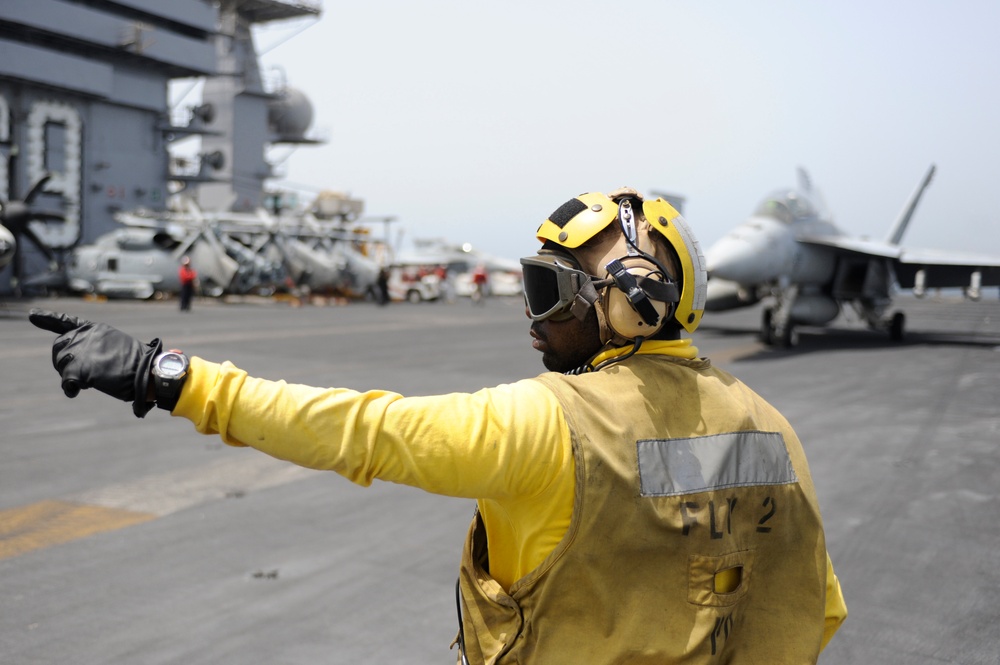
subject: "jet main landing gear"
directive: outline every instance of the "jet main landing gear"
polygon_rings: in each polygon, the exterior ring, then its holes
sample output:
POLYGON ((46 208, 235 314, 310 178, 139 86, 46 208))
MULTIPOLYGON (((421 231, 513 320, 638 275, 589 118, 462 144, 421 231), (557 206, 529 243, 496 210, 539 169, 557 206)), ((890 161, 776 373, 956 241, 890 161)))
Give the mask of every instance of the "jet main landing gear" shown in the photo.
POLYGON ((902 312, 895 312, 888 323, 888 328, 890 339, 893 341, 898 342, 902 341, 904 337, 905 319, 905 314, 902 312))

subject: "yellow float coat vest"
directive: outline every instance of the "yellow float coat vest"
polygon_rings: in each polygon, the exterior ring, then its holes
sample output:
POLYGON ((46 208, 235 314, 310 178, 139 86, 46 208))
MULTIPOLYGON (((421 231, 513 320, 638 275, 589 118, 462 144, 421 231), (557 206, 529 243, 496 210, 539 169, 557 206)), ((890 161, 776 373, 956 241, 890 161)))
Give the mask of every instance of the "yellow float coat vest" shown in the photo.
POLYGON ((735 378, 703 361, 688 361, 660 356, 635 356, 598 372, 577 376, 546 374, 538 378, 557 395, 569 426, 576 465, 576 489, 572 520, 565 536, 540 566, 505 590, 489 576, 486 534, 478 515, 473 521, 463 554, 460 581, 465 652, 470 663, 574 664, 635 663, 759 663, 788 665, 815 662, 822 645, 827 564, 825 540, 814 488, 800 443, 787 421, 768 403, 735 378))

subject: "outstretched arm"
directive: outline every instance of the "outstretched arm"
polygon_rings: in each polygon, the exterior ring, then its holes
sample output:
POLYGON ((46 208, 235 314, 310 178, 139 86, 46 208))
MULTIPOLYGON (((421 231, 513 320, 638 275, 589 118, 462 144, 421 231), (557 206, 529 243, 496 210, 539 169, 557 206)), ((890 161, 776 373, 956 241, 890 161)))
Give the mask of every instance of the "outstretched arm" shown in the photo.
POLYGON ((537 381, 527 380, 468 393, 413 397, 377 390, 360 392, 344 388, 320 388, 251 377, 230 363, 215 364, 196 357, 191 359, 191 375, 173 414, 190 419, 200 433, 220 435, 227 444, 253 447, 275 457, 311 468, 332 470, 363 486, 376 479, 414 486, 437 494, 501 500, 540 494, 561 473, 572 470, 572 454, 564 419, 554 395, 537 381))
MULTIPOLYGON (((556 397, 537 381, 528 380, 471 393, 408 398, 386 391, 359 392, 343 388, 318 388, 250 377, 229 363, 220 365, 192 357, 190 373, 172 413, 190 419, 200 433, 218 434, 230 445, 251 446, 273 456, 310 468, 332 470, 363 486, 377 479, 414 486, 434 493, 502 501, 536 495, 545 491, 561 474, 573 472, 572 454, 566 424, 556 397)), ((152 407, 150 367, 163 346, 158 339, 146 344, 112 327, 48 311, 33 310, 29 318, 34 325, 59 335, 53 345, 53 362, 68 396, 74 397, 80 389, 93 388, 133 405, 133 413, 142 418, 152 407)))

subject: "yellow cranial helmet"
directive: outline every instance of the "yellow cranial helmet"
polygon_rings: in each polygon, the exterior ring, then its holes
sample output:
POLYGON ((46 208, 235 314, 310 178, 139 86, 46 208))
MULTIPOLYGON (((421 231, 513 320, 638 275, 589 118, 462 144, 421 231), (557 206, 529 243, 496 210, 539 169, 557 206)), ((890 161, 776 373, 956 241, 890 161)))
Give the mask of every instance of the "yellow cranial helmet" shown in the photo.
MULTIPOLYGON (((704 310, 707 279, 702 251, 683 217, 666 201, 660 198, 646 202, 635 189, 622 188, 609 193, 587 193, 576 197, 561 206, 541 224, 536 235, 543 245, 540 255, 569 254, 581 272, 591 276, 591 298, 586 298, 587 289, 578 289, 574 304, 562 300, 565 312, 579 305, 582 296, 597 307, 603 341, 618 344, 652 336, 672 322, 692 333, 699 324, 704 310)), ((525 259, 526 295, 532 318, 545 318, 542 312, 534 312, 528 287, 530 259, 525 259)))

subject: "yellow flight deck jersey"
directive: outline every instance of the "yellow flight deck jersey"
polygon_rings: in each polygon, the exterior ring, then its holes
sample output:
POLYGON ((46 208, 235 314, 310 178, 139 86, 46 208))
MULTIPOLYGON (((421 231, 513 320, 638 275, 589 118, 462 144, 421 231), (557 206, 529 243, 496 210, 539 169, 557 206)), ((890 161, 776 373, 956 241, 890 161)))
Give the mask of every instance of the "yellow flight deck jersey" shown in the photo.
MULTIPOLYGON (((507 591, 544 588, 544 573, 566 569, 568 545, 563 538, 580 534, 580 507, 592 499, 580 484, 590 482, 580 466, 595 463, 580 443, 580 432, 572 432, 564 407, 575 398, 563 387, 601 375, 620 376, 632 365, 647 367, 648 377, 698 374, 708 385, 721 384, 753 396, 755 406, 767 404, 730 376, 697 359, 689 340, 645 342, 635 356, 596 373, 572 378, 553 373, 471 393, 406 398, 392 392, 310 387, 254 378, 229 363, 217 364, 192 357, 190 374, 173 414, 191 419, 199 433, 217 433, 229 445, 248 446, 308 468, 332 470, 363 486, 377 479, 409 485, 437 494, 478 499, 478 512, 466 551, 477 543, 489 549, 480 558, 488 564, 476 574, 488 577, 506 598, 507 591)), ((470 597, 470 572, 463 560, 463 604, 467 649, 471 662, 521 662, 516 653, 538 655, 540 664, 555 662, 534 644, 545 639, 548 621, 578 622, 593 603, 615 600, 589 596, 578 588, 559 593, 570 605, 557 608, 541 594, 521 599, 536 611, 533 632, 511 625, 491 626, 478 598, 470 597), (523 634, 496 638, 509 629, 523 634)), ((826 566, 813 577, 826 588, 819 592, 819 614, 799 617, 802 622, 819 622, 804 632, 820 636, 812 649, 817 654, 846 616, 846 608, 822 540, 817 508, 808 531, 826 566)), ((702 654, 711 640, 718 655, 724 654, 724 637, 738 629, 731 614, 714 613, 711 620, 723 623, 700 628, 691 645, 676 645, 676 653, 702 654)), ((798 441, 785 422, 795 466, 791 477, 772 480, 794 485, 814 507, 815 497, 798 441)), ((743 557, 712 578, 715 585, 730 585, 741 596, 753 577, 751 561, 743 557)), ((652 399, 667 411, 684 396, 670 392, 672 377, 659 395, 647 395, 641 381, 619 393, 639 405, 652 399)), ((584 635, 561 633, 552 646, 573 660, 562 641, 570 639, 577 653, 590 654, 589 641, 614 642, 614 634, 598 634, 589 627, 584 635)), ((653 496, 672 487, 683 497, 701 489, 663 476, 662 468, 641 481, 653 496)), ((638 463, 650 470, 664 466, 666 440, 650 436, 638 463)), ((689 460, 676 465, 682 472, 696 469, 691 459, 704 461, 712 442, 695 439, 685 450, 689 460)), ((746 449, 775 456, 775 437, 766 436, 746 449)), ((703 505, 680 517, 689 530, 706 517, 703 505)), ((699 420, 714 418, 713 408, 724 410, 734 406, 724 400, 717 404, 703 404, 699 420)), ((603 410, 621 411, 613 393, 605 397, 603 410)), ((648 636, 655 647, 659 630, 650 623, 648 636)), ((666 549, 677 533, 663 532, 666 549)), ((644 645, 621 645, 624 655, 644 645)), ((683 588, 681 605, 689 602, 689 590, 683 588)), ((682 436, 699 437, 697 426, 682 436)), ((736 499, 720 495, 719 506, 736 499)), ((643 503, 642 491, 630 500, 643 503)), ((575 662, 596 662, 579 655, 575 662)), ((751 550, 753 543, 742 542, 743 550, 751 550)), ((683 660, 687 662, 726 662, 711 660, 683 660)), ((731 513, 719 512, 720 521, 731 513)))

